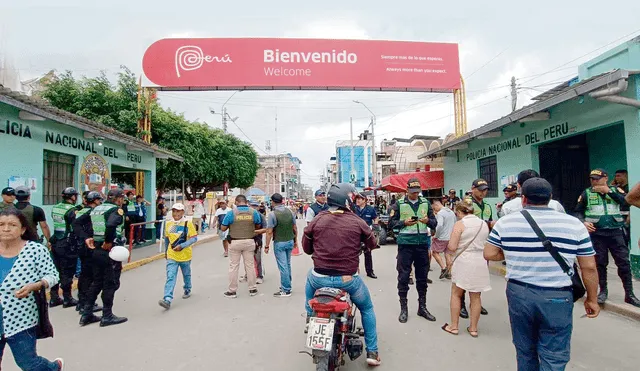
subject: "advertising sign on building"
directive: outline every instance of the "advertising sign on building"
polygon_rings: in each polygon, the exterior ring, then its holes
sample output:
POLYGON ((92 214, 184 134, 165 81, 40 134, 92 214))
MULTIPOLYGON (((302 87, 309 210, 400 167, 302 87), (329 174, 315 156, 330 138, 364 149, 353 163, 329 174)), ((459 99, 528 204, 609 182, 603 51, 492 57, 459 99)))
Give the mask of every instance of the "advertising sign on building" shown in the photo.
POLYGON ((202 38, 198 39, 161 39, 148 48, 143 57, 143 69, 146 76, 151 82, 167 90, 269 89, 364 90, 413 91, 434 91, 449 92, 460 87, 458 44, 371 40, 286 39, 267 38, 202 38))

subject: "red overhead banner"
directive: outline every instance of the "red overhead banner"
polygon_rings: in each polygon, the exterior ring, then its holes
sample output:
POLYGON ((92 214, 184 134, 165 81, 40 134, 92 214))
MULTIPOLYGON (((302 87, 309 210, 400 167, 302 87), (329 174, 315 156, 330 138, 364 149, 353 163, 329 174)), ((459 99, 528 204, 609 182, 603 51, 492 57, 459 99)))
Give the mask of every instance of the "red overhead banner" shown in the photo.
POLYGON ((165 90, 269 89, 365 90, 414 91, 451 91, 460 87, 458 44, 416 42, 360 40, 290 39, 255 38, 202 38, 198 39, 163 39, 156 42, 147 49, 143 58, 143 70, 149 80, 165 90))

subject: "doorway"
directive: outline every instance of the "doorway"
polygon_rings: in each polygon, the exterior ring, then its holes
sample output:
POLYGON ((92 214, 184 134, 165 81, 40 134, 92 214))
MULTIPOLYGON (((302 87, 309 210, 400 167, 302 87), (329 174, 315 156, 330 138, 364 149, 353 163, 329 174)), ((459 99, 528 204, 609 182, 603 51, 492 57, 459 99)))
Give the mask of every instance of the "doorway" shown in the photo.
POLYGON ((562 204, 566 211, 570 213, 574 210, 578 198, 584 189, 590 186, 588 175, 590 170, 589 149, 586 133, 574 136, 538 146, 539 156, 540 176, 550 182, 553 188, 553 198, 562 204))

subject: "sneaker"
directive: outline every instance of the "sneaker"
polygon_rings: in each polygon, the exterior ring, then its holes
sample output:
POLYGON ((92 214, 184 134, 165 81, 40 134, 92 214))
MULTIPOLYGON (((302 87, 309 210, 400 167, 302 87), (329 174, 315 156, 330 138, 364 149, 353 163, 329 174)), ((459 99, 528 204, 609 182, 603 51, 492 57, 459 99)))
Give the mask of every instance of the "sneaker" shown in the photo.
POLYGON ((247 280, 246 276, 240 276, 239 281, 240 282, 246 282, 247 280))
POLYGON ((171 302, 168 301, 163 299, 164 300, 159 300, 158 304, 162 307, 167 310, 170 309, 171 305, 171 302))
POLYGON ((249 290, 249 295, 252 296, 256 296, 258 294, 258 290, 256 289, 253 289, 249 290))
POLYGON ((285 291, 281 290, 273 294, 274 297, 289 297, 291 296, 291 292, 289 291, 285 291))
POLYGON ((237 294, 235 292, 227 291, 228 292, 224 292, 223 295, 228 298, 237 298, 237 294))
POLYGON ((431 279, 427 278, 427 282, 428 284, 432 284, 433 282, 431 279))
POLYGON ((369 366, 378 366, 382 363, 381 362, 378 352, 369 352, 368 350, 367 354, 367 358, 366 361, 369 366))
POLYGON ((262 284, 263 282, 263 278, 257 278, 256 283, 258 284, 262 284))
POLYGON ((61 358, 56 358, 54 361, 58 366, 59 371, 63 371, 64 367, 64 360, 61 358))
POLYGON ((445 269, 441 269, 441 274, 439 275, 439 279, 444 279, 446 276, 447 270, 445 269))
POLYGON ((191 292, 189 291, 185 291, 182 297, 183 299, 187 299, 191 297, 191 292))
POLYGON ((228 257, 228 252, 224 252, 223 256, 226 257, 228 257))

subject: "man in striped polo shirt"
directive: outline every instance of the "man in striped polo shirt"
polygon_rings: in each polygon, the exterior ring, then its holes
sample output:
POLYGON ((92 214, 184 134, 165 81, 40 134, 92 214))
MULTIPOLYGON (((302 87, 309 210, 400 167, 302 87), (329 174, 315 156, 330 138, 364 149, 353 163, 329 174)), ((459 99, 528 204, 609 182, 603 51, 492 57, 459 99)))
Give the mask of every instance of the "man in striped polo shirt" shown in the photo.
MULTIPOLYGON (((572 329, 573 298, 570 278, 543 245, 530 225, 521 213, 512 213, 498 220, 490 234, 484 250, 485 259, 493 261, 506 260, 508 285, 506 292, 513 340, 517 355, 518 371, 564 370, 570 358, 570 344, 572 329)), ((542 178, 532 178, 522 184, 522 202, 524 209, 529 212, 542 231, 558 250, 571 268, 577 258, 587 292, 587 297, 584 304, 588 318, 595 318, 599 314, 600 308, 597 302, 598 277, 592 244, 586 227, 575 217, 559 213, 548 207, 552 191, 551 184, 542 178)))

